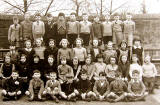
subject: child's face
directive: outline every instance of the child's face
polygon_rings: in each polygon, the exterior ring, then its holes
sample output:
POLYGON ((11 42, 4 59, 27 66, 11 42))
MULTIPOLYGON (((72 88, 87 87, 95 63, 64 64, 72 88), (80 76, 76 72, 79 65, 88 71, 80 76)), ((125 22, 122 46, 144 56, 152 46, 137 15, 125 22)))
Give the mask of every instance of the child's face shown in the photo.
POLYGON ((67 44, 68 46, 67 41, 62 41, 62 44, 63 48, 67 48, 67 44))
POLYGON ((55 60, 51 57, 48 58, 48 63, 53 63, 54 61, 55 60))
POLYGON ((76 20, 76 16, 74 15, 70 15, 70 19, 72 20, 76 20))
POLYGON ((122 43, 121 46, 121 48, 125 49, 127 47, 126 43, 122 43))
POLYGON ((30 15, 29 14, 25 14, 25 18, 24 16, 25 20, 29 20, 30 19, 30 15))
POLYGON ((145 62, 146 63, 150 63, 150 57, 148 56, 147 57, 146 56, 144 60, 145 62))
POLYGON ((65 65, 66 64, 66 60, 62 59, 61 62, 62 65, 65 65))
POLYGON ((99 80, 105 80, 106 78, 106 77, 101 75, 100 77, 99 75, 99 80))
POLYGON ((78 58, 74 59, 73 60, 73 64, 76 65, 78 64, 78 58))
POLYGON ((14 24, 18 24, 19 20, 17 19, 16 18, 13 22, 14 24))
POLYGON ((6 56, 5 58, 5 62, 8 63, 10 63, 11 59, 9 56, 6 56))
POLYGON ((41 17, 40 16, 36 16, 35 20, 36 18, 36 21, 40 21, 41 17))
POLYGON ((103 58, 98 58, 98 60, 97 58, 98 62, 102 63, 103 62, 103 58))
POLYGON ((140 47, 140 41, 136 41, 135 40, 134 45, 138 47, 139 45, 140 47))
POLYGON ((86 80, 87 79, 87 75, 85 74, 81 74, 81 78, 82 80, 86 80))
POLYGON ((133 73, 132 76, 132 78, 137 80, 139 78, 139 74, 137 73, 133 73))
POLYGON ((39 58, 37 57, 34 58, 34 63, 38 63, 39 62, 39 58))
POLYGON ((136 57, 132 57, 132 61, 135 62, 139 61, 138 60, 138 58, 136 57))
POLYGON ((10 50, 15 50, 15 46, 10 46, 10 50))
POLYGON ((59 16, 59 20, 62 21, 64 20, 64 17, 63 16, 59 16))
POLYGON ((113 44, 112 43, 108 43, 107 47, 108 49, 112 49, 113 48, 113 44))
POLYGON ((121 60, 122 60, 123 63, 126 63, 127 61, 127 56, 122 56, 121 60))
POLYGON ((33 76, 35 79, 39 79, 41 75, 40 73, 34 73, 33 76))
POLYGON ((87 15, 83 15, 83 20, 86 21, 88 20, 88 16, 87 15))
POLYGON ((110 20, 110 16, 108 15, 106 15, 105 18, 107 21, 110 20))
POLYGON ((17 77, 19 76, 17 72, 13 72, 12 75, 11 75, 13 79, 19 78, 17 77))
POLYGON ((54 47, 55 45, 54 41, 50 41, 49 44, 50 47, 54 47))
POLYGON ((99 17, 95 17, 94 20, 95 22, 99 22, 99 17))
POLYGON ((93 40, 93 46, 97 47, 98 45, 98 40, 93 40))
POLYGON ((36 43, 37 47, 40 47, 42 43, 42 41, 38 39, 37 38, 36 43))
POLYGON ((86 64, 91 64, 91 60, 92 59, 88 58, 85 60, 86 64))
POLYGON ((73 83, 73 78, 68 78, 67 82, 69 83, 73 83))
POLYGON ((79 47, 83 44, 82 43, 81 40, 77 40, 76 42, 76 46, 79 47))
POLYGON ((21 57, 20 61, 24 63, 25 61, 26 63, 26 57, 25 56, 21 56, 21 57))
POLYGON ((114 18, 115 20, 119 20, 119 16, 115 16, 114 18))
POLYGON ((54 17, 49 16, 51 17, 47 17, 47 20, 51 22, 53 18, 54 17))
POLYGON ((132 18, 132 16, 130 15, 126 15, 126 19, 129 20, 133 19, 132 18))
POLYGON ((50 79, 52 80, 56 80, 57 76, 56 73, 50 73, 50 79))
POLYGON ((115 58, 111 58, 110 61, 111 64, 115 64, 116 63, 116 59, 115 58))
POLYGON ((26 42, 26 48, 31 48, 31 42, 26 42))

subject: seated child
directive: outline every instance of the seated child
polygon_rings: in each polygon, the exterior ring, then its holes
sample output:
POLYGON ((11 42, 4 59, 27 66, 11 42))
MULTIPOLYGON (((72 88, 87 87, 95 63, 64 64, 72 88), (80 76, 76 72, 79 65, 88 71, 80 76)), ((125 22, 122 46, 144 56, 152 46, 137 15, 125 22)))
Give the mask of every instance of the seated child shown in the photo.
POLYGON ((56 103, 59 103, 59 98, 58 100, 57 95, 59 95, 66 98, 65 95, 61 90, 61 86, 59 81, 57 79, 56 81, 57 75, 55 72, 50 72, 49 74, 50 80, 47 81, 45 88, 44 92, 43 90, 43 95, 46 95, 46 99, 48 94, 52 99, 54 99, 56 103))
POLYGON ((21 83, 22 83, 20 77, 19 79, 19 75, 17 71, 13 71, 11 77, 5 80, 3 90, 2 91, 3 101, 16 100, 20 98, 22 86, 21 83))
POLYGON ((128 90, 129 94, 128 92, 127 97, 129 100, 129 101, 133 101, 144 100, 144 99, 148 94, 149 93, 144 91, 146 90, 144 83, 143 84, 142 80, 139 79, 139 71, 135 70, 132 72, 132 74, 133 76, 131 80, 128 84, 128 90))
POLYGON ((149 93, 153 93, 154 86, 155 82, 155 79, 157 74, 157 70, 154 64, 150 62, 152 61, 150 61, 151 57, 150 56, 146 56, 144 60, 144 63, 142 67, 143 71, 143 80, 145 85, 147 89, 148 92, 149 90, 149 93))
POLYGON ((34 70, 33 74, 33 78, 30 80, 28 92, 27 90, 25 94, 28 96, 29 96, 29 101, 34 101, 34 100, 38 101, 42 101, 42 94, 44 90, 44 82, 40 79, 41 75, 40 71, 38 70, 34 70))
POLYGON ((109 83, 106 78, 106 74, 104 72, 100 72, 102 73, 99 73, 99 80, 96 80, 96 81, 93 88, 93 92, 95 93, 96 99, 102 101, 103 100, 107 100, 107 96, 109 93, 109 89, 110 91, 109 87, 110 89, 109 84, 109 83))
POLYGON ((127 95, 126 91, 127 93, 127 88, 126 84, 121 78, 121 73, 117 72, 115 76, 115 80, 110 83, 110 92, 107 97, 108 97, 108 101, 113 102, 115 102, 122 101, 127 95))

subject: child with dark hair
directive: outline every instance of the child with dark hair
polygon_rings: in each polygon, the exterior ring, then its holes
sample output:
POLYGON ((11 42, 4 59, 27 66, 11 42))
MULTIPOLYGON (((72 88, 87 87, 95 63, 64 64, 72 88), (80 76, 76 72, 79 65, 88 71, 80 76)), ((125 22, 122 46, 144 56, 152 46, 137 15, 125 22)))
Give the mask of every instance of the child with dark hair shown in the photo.
POLYGON ((44 90, 44 82, 40 79, 41 75, 40 71, 38 70, 34 70, 32 78, 30 81, 28 91, 25 92, 26 95, 29 96, 29 101, 34 101, 34 100, 38 101, 42 101, 42 94, 44 90))
POLYGON ((109 83, 106 78, 106 76, 105 72, 101 72, 100 74, 99 72, 99 80, 96 80, 96 81, 93 88, 93 92, 95 93, 96 99, 100 101, 107 100, 107 96, 109 93, 109 89, 110 91, 109 87, 110 89, 109 83))
POLYGON ((81 70, 82 67, 79 63, 78 57, 74 57, 72 60, 72 62, 71 66, 73 69, 74 77, 75 75, 74 79, 75 81, 78 77, 79 79, 79 75, 78 75, 80 70, 81 70))
POLYGON ((144 84, 142 80, 139 79, 139 71, 138 70, 134 70, 132 73, 133 76, 131 80, 128 84, 128 90, 129 94, 128 92, 127 97, 129 100, 129 101, 133 101, 146 100, 144 99, 148 94, 148 92, 145 92, 146 89, 144 84))
POLYGON ((13 70, 11 77, 5 80, 2 92, 3 100, 4 101, 15 100, 19 99, 21 94, 22 94, 22 89, 21 91, 22 87, 22 82, 20 78, 19 79, 19 75, 18 72, 14 71, 13 70))
POLYGON ((126 84, 121 78, 121 73, 117 72, 115 76, 115 80, 110 83, 110 93, 106 96, 108 97, 108 101, 112 102, 116 102, 121 101, 124 99, 125 99, 125 98, 127 95, 126 91, 127 93, 127 88, 126 84))

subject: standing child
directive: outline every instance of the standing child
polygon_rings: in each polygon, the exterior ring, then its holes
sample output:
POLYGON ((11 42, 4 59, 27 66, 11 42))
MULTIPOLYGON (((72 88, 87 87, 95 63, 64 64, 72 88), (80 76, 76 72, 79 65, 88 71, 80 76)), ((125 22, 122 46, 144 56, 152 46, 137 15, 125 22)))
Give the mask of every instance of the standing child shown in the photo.
POLYGON ((152 63, 151 63, 150 59, 151 61, 151 57, 150 56, 146 56, 144 60, 144 63, 142 67, 143 71, 143 80, 146 87, 149 93, 153 93, 154 88, 155 80, 157 74, 157 70, 154 64, 152 63))
POLYGON ((96 99, 101 100, 99 101, 107 100, 107 96, 109 93, 110 88, 109 83, 106 78, 106 74, 104 72, 100 72, 102 73, 99 73, 99 80, 96 80, 95 85, 94 83, 93 92, 95 93, 96 99))
POLYGON ((33 22, 32 27, 33 36, 34 42, 37 38, 41 38, 39 39, 43 40, 43 37, 45 33, 45 26, 43 21, 41 21, 41 16, 38 12, 35 16, 35 20, 37 21, 33 22))
POLYGON ((62 39, 60 43, 60 45, 63 47, 58 50, 57 60, 58 66, 60 64, 60 60, 62 57, 66 57, 68 65, 69 64, 70 64, 72 56, 72 52, 70 48, 68 48, 69 43, 67 39, 62 39))
POLYGON ((110 22, 110 17, 108 13, 105 17, 105 22, 102 23, 102 27, 103 39, 103 43, 106 44, 110 41, 112 41, 112 22, 110 22))
POLYGON ((21 33, 21 27, 19 23, 18 25, 19 20, 17 16, 14 16, 13 19, 13 23, 15 24, 10 25, 8 32, 8 40, 10 44, 12 43, 16 45, 16 47, 20 47, 20 41, 22 40, 21 33))
POLYGON ((78 57, 78 59, 81 65, 83 65, 85 61, 86 56, 87 58, 87 53, 86 48, 82 47, 83 41, 81 38, 77 38, 76 41, 76 46, 77 47, 73 48, 73 56, 76 57, 74 56, 78 57))
POLYGON ((84 42, 84 45, 87 46, 89 45, 89 43, 91 35, 90 36, 91 32, 92 23, 88 21, 88 15, 85 13, 82 14, 83 21, 80 22, 80 38, 82 38, 84 42))
POLYGON ((7 81, 4 82, 4 86, 2 91, 3 101, 16 100, 20 98, 20 96, 22 93, 21 88, 22 90, 22 84, 21 86, 22 82, 21 79, 19 77, 18 72, 14 71, 13 70, 11 77, 5 80, 7 81))
POLYGON ((113 56, 117 57, 117 53, 116 50, 113 49, 113 44, 110 40, 107 45, 107 49, 105 49, 105 51, 103 53, 104 62, 107 64, 109 64, 110 61, 109 60, 110 57, 113 56))
POLYGON ((42 100, 42 94, 44 90, 44 82, 40 79, 41 75, 40 71, 38 70, 34 70, 33 75, 32 81, 31 79, 30 81, 28 91, 26 91, 26 95, 29 96, 29 101, 35 101, 33 100, 40 101, 42 100))

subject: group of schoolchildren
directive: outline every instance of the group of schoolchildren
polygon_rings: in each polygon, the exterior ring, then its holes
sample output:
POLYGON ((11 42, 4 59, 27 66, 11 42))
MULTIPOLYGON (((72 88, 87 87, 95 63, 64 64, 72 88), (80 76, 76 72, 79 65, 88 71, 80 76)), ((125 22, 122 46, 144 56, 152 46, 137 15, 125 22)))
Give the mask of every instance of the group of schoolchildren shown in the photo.
POLYGON ((9 32, 10 50, 4 58, 4 62, 1 66, 0 72, 0 76, 2 80, 2 91, 3 101, 10 100, 16 100, 25 94, 29 97, 28 100, 31 101, 38 100, 36 101, 53 100, 58 103, 60 99, 63 100, 74 101, 78 100, 93 101, 95 100, 112 102, 125 101, 133 101, 144 100, 149 93, 153 93, 155 79, 157 72, 155 65, 151 61, 151 57, 148 55, 143 58, 143 50, 140 39, 133 39, 133 33, 135 29, 135 24, 131 19, 131 15, 127 15, 127 20, 123 22, 119 20, 119 16, 115 16, 115 21, 111 22, 109 20, 109 15, 106 16, 104 24, 99 22, 99 17, 96 16, 93 23, 89 23, 87 14, 83 14, 83 21, 79 22, 75 20, 75 14, 71 13, 69 22, 65 22, 65 18, 63 13, 59 13, 57 22, 53 23, 51 14, 47 16, 48 21, 45 25, 37 14, 36 22, 31 23, 26 13, 25 20, 19 25, 17 20, 14 19, 14 24, 10 26, 9 32), (19 36, 16 34, 18 26, 20 27, 19 36), (24 45, 20 45, 20 40, 24 41, 24 45), (100 46, 104 45, 104 47, 100 46))

